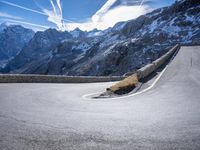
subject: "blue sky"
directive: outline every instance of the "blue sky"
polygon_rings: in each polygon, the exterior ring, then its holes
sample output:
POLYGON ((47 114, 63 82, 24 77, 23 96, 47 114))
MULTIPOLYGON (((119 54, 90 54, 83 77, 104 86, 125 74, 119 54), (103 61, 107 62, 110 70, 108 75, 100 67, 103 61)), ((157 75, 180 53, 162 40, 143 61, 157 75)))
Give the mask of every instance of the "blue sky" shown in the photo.
POLYGON ((102 29, 102 30, 112 26, 116 23, 120 21, 124 21, 128 20, 133 19, 154 9, 172 4, 175 0, 0 0, 0 23, 5 22, 9 24, 20 24, 26 27, 31 28, 36 31, 39 30, 44 30, 48 28, 56 28, 59 30, 72 30, 77 27, 83 30, 91 30, 95 28, 102 29))

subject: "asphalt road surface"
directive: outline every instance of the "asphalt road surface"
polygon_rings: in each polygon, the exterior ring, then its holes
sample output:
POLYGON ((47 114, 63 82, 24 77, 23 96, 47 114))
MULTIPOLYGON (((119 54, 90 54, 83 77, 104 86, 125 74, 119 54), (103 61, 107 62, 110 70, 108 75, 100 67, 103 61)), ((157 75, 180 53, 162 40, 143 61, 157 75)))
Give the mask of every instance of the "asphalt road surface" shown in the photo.
POLYGON ((82 95, 101 91, 113 83, 68 84, 0 84, 0 150, 96 150, 107 150, 111 149, 116 150, 138 150, 136 149, 169 150, 173 149, 200 150, 200 47, 195 47, 182 47, 174 59, 153 88, 141 94, 122 98, 98 100, 83 99, 82 95))

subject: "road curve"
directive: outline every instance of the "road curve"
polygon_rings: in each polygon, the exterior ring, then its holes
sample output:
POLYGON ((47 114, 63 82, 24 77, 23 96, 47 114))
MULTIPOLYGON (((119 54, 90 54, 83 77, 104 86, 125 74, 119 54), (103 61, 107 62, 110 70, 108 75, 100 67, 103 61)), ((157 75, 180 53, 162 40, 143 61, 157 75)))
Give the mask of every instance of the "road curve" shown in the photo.
POLYGON ((85 94, 96 92, 100 92, 113 83, 62 84, 0 84, 0 149, 5 150, 104 150, 112 149, 115 150, 135 150, 139 149, 168 150, 173 149, 200 150, 200 55, 200 46, 192 47, 181 47, 175 58, 170 64, 155 86, 147 92, 137 95, 118 99, 96 100, 88 100, 81 98, 85 94))

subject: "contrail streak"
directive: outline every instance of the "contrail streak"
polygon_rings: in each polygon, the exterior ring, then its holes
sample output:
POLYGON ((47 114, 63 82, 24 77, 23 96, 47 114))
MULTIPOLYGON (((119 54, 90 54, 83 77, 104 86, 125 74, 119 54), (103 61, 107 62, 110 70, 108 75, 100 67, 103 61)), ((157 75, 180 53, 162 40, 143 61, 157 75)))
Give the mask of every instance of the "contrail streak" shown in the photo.
POLYGON ((32 9, 18 5, 13 3, 4 1, 0 1, 2 3, 12 6, 23 9, 29 11, 36 13, 41 14, 46 16, 46 14, 42 12, 32 9))
POLYGON ((56 9, 53 1, 51 0, 50 1, 51 5, 53 8, 53 12, 56 13, 56 9))
POLYGON ((0 17, 8 18, 13 19, 24 20, 24 18, 12 15, 6 13, 0 12, 0 17))
MULTIPOLYGON (((3 0, 1 1, 0 2, 11 6, 25 10, 39 14, 43 15, 48 16, 46 13, 36 10, 32 9, 22 6, 9 2, 3 0)), ((68 22, 74 23, 73 22, 73 21, 66 19, 62 19, 64 20, 68 22)))
POLYGON ((53 23, 56 24, 57 28, 60 30, 65 30, 65 26, 64 21, 62 14, 61 0, 49 0, 50 4, 51 4, 52 8, 51 10, 47 9, 41 7, 41 8, 45 14, 47 14, 48 18, 48 22, 49 21, 53 23))
POLYGON ((29 25, 42 28, 44 29, 48 29, 49 27, 50 26, 46 26, 35 24, 28 22, 16 20, 10 19, 2 19, 9 22, 17 23, 26 24, 24 25, 29 25))
POLYGON ((56 0, 58 7, 60 11, 62 17, 62 9, 60 0, 56 0))
POLYGON ((145 0, 142 0, 140 4, 140 8, 142 6, 145 0))

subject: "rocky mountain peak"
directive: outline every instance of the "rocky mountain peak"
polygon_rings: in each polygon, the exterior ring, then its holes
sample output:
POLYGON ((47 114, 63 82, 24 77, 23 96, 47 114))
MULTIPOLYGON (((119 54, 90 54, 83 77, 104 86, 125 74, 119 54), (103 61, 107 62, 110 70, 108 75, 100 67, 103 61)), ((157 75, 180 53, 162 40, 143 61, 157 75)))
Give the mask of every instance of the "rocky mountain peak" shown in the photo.
POLYGON ((2 66, 5 62, 9 61, 9 60, 17 55, 23 47, 27 45, 30 40, 34 35, 34 33, 32 30, 28 29, 25 28, 19 25, 7 25, 6 23, 2 23, 0 27, 1 32, 0 33, 0 55, 1 57, 0 62, 0 66, 2 66))
POLYGON ((81 30, 77 27, 78 28, 76 28, 72 31, 70 31, 70 35, 71 34, 73 38, 82 38, 86 36, 86 32, 85 32, 81 30))

